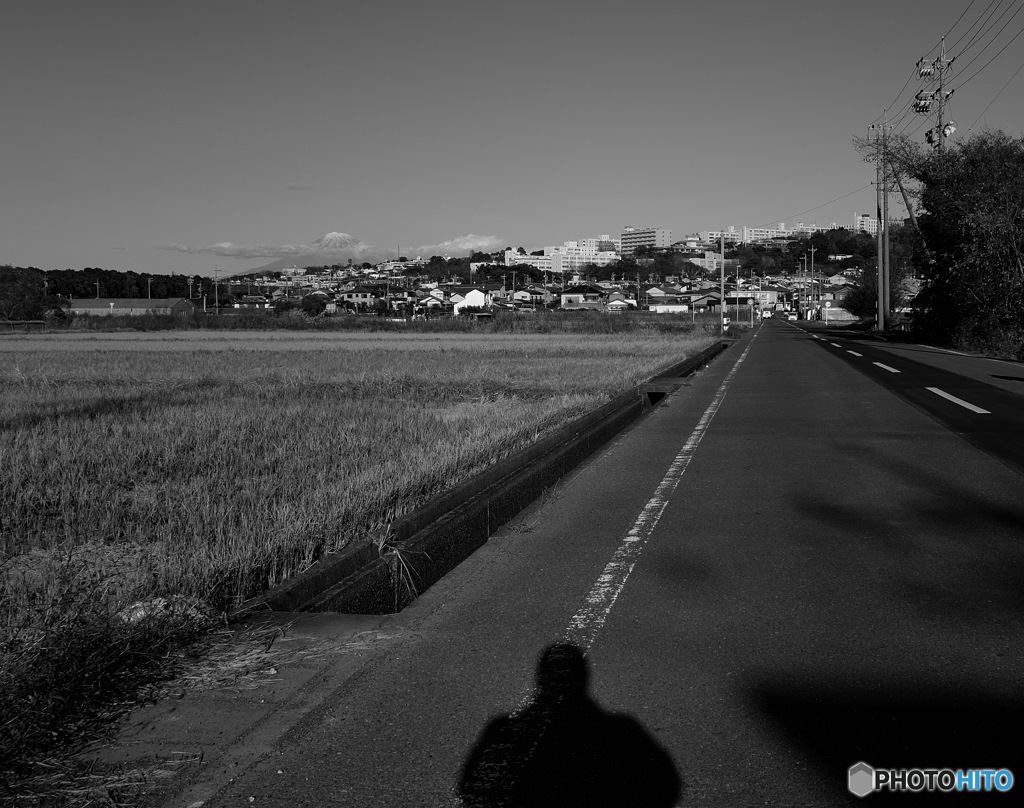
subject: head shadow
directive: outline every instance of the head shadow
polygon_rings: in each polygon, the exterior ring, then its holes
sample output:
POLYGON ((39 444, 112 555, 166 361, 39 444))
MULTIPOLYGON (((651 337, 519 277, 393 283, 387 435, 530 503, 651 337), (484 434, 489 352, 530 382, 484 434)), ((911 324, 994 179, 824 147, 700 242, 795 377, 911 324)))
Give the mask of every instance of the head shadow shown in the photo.
POLYGON ((600 808, 629 805, 669 808, 679 803, 685 786, 668 754, 632 716, 604 711, 589 695, 590 670, 583 651, 571 643, 557 642, 544 649, 538 659, 535 690, 529 704, 509 715, 496 717, 489 722, 470 751, 463 766, 458 791, 466 808, 558 806, 600 808))

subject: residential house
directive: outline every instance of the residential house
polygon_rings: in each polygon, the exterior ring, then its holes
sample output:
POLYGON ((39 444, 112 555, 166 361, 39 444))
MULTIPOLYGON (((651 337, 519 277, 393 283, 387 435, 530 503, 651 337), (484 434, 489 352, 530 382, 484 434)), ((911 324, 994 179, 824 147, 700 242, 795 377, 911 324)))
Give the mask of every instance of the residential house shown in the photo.
POLYGON ((253 309, 266 309, 272 306, 265 295, 257 294, 247 294, 235 299, 234 304, 234 308, 253 309))
POLYGON ((338 300, 343 303, 358 310, 364 310, 374 307, 378 299, 374 290, 366 286, 359 285, 351 288, 346 291, 341 292, 338 296, 338 300))
POLYGON ((491 307, 492 297, 490 292, 480 288, 468 286, 455 286, 450 289, 449 299, 453 307, 453 312, 456 316, 465 308, 477 308, 482 309, 491 307))
POLYGON ((690 304, 695 312, 716 311, 720 309, 721 305, 721 296, 720 292, 712 291, 702 291, 694 294, 690 299, 690 304))
POLYGON ((596 308, 603 309, 604 290, 597 286, 586 284, 582 284, 568 287, 560 293, 560 306, 564 309, 592 309, 596 308))

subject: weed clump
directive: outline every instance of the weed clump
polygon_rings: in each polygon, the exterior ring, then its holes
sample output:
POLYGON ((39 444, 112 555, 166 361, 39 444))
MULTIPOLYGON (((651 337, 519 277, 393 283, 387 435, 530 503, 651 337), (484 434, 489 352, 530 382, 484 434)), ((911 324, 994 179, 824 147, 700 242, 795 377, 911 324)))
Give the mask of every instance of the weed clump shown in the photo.
POLYGON ((125 607, 136 571, 124 569, 139 560, 126 552, 115 558, 87 546, 48 553, 36 551, 7 559, 0 567, 0 760, 0 793, 13 791, 18 783, 33 774, 34 767, 57 752, 73 749, 95 736, 97 730, 144 696, 145 690, 175 673, 168 654, 204 634, 217 618, 199 603, 175 598, 152 599, 125 607))

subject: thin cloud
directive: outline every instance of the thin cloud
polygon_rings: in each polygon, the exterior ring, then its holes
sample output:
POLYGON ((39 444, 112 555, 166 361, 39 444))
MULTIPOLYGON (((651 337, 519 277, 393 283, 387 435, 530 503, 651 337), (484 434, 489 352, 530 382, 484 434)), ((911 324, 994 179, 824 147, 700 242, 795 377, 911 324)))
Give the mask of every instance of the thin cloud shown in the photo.
POLYGON ((468 254, 475 252, 493 252, 505 245, 505 241, 495 236, 469 234, 441 242, 437 244, 419 246, 415 251, 422 255, 445 255, 468 254))
POLYGON ((315 260, 324 261, 329 259, 333 262, 350 258, 361 261, 376 259, 382 252, 370 244, 359 243, 337 248, 322 248, 315 245, 298 244, 294 245, 242 245, 229 242, 223 242, 211 245, 199 247, 180 244, 173 244, 156 247, 155 249, 178 252, 194 255, 212 255, 220 257, 240 259, 315 260))
POLYGON ((213 245, 198 247, 180 244, 173 244, 156 247, 156 249, 179 252, 196 255, 203 254, 242 259, 261 258, 289 258, 315 252, 315 248, 308 245, 241 245, 230 242, 222 242, 213 245))
MULTIPOLYGON (((205 246, 193 246, 177 243, 154 247, 160 250, 178 252, 193 255, 211 255, 224 258, 244 259, 260 259, 328 262, 333 263, 350 259, 357 262, 369 261, 373 264, 394 254, 367 243, 358 243, 335 248, 322 248, 316 245, 301 244, 285 245, 244 245, 228 241, 205 246)), ((497 237, 469 234, 437 243, 403 250, 405 255, 466 255, 476 252, 494 252, 505 245, 505 241, 497 237)))
POLYGON ((314 186, 307 184, 289 184, 285 187, 289 190, 311 190, 314 186))

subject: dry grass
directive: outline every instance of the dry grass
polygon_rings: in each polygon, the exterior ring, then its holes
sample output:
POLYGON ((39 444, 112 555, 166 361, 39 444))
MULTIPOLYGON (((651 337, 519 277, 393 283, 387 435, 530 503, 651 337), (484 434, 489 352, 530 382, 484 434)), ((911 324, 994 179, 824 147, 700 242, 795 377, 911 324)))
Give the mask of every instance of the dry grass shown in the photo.
POLYGON ((683 339, 650 330, 627 336, 248 333, 244 332, 46 335, 0 341, 0 617, 0 758, 15 763, 46 758, 46 752, 70 742, 87 722, 176 670, 173 650, 210 626, 181 614, 129 623, 118 615, 131 601, 187 595, 223 612, 311 564, 318 556, 371 536, 439 492, 648 377, 670 361, 701 351, 713 338, 683 339))
POLYGON ((250 347, 214 350, 211 339, 191 340, 192 353, 183 360, 179 340, 171 352, 157 349, 95 352, 21 352, 8 356, 0 380, 11 394, 0 407, 0 447, 9 460, 0 471, 0 552, 7 558, 71 547, 115 547, 133 560, 120 573, 125 593, 193 595, 224 610, 303 568, 318 556, 369 535, 447 487, 604 401, 611 393, 640 381, 680 350, 679 342, 658 337, 569 339, 551 337, 442 339, 344 338, 299 349, 288 339, 282 351, 250 347))

